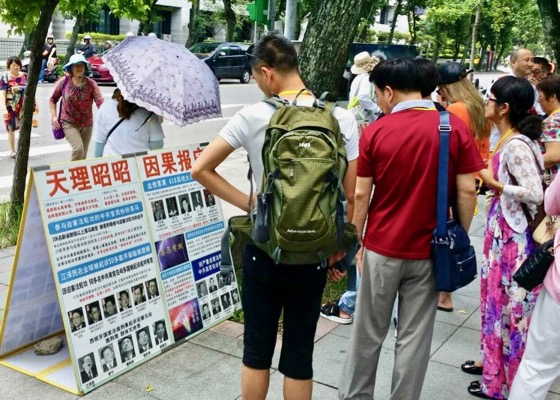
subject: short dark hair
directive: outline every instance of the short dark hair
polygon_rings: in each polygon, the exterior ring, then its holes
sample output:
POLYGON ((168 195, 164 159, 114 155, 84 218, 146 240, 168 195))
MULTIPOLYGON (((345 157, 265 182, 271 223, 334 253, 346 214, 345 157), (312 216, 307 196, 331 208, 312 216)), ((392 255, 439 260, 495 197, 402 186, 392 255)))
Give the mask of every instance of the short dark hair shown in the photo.
POLYGON ((421 78, 421 85, 422 83, 421 93, 422 97, 426 97, 430 96, 432 92, 436 89, 440 80, 440 75, 438 70, 435 64, 431 60, 424 58, 418 58, 413 60, 418 66, 421 78))
POLYGON ((12 63, 16 63, 21 69, 22 67, 22 63, 20 59, 16 56, 12 56, 8 58, 6 62, 6 67, 9 68, 12 63))
POLYGON ((262 63, 266 63, 271 67, 283 73, 298 71, 298 57, 295 47, 289 39, 277 33, 273 32, 268 34, 263 37, 256 43, 248 49, 247 54, 250 59, 251 68, 256 68, 260 67, 262 63))
POLYGON ((556 94, 557 100, 560 100, 560 76, 556 75, 550 75, 541 80, 537 85, 537 89, 543 93, 547 99, 556 94))
POLYGON ((382 61, 376 66, 370 74, 369 80, 375 84, 379 89, 383 90, 388 86, 395 90, 407 93, 414 92, 421 92, 423 88, 422 78, 419 66, 412 59, 406 58, 396 58, 382 61))
POLYGON ((533 108, 535 100, 535 92, 533 87, 527 79, 518 78, 513 76, 506 76, 497 80, 492 86, 490 90, 496 99, 496 104, 509 104, 510 110, 508 117, 510 122, 514 128, 532 140, 536 140, 540 138, 542 127, 542 122, 540 118, 533 114, 533 108))
POLYGON ((551 68, 549 61, 549 60, 543 57, 534 57, 533 59, 533 63, 538 64, 540 65, 542 69, 546 71, 547 73, 550 72, 551 68))

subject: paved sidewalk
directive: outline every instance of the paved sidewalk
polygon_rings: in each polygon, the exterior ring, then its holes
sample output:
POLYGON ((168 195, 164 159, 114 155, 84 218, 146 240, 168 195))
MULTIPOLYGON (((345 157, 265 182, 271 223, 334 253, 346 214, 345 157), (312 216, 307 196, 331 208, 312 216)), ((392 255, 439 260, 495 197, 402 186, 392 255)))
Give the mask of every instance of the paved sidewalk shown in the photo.
MULTIPOLYGON (((85 396, 87 400, 104 399, 221 400, 231 400, 240 399, 240 373, 243 325, 227 321, 140 366, 85 396), (154 387, 152 391, 145 390, 149 386, 154 387)), ((461 372, 459 365, 467 359, 476 359, 479 355, 480 316, 479 307, 479 280, 453 294, 455 311, 451 313, 438 312, 432 344, 430 362, 421 399, 430 400, 473 400, 466 390, 469 383, 478 378, 461 372)), ((321 400, 336 399, 339 376, 344 360, 352 325, 344 326, 320 318, 318 327, 314 357, 314 399, 321 400)), ((0 365, 0 399, 64 400, 78 397, 0 365)), ((389 398, 395 340, 391 329, 383 345, 375 395, 378 400, 389 398)), ((238 151, 221 167, 221 172, 238 187, 247 187, 246 172, 246 153, 238 151)), ((4 304, 15 248, 0 250, 0 309, 4 304)), ((471 230, 471 238, 477 250, 477 258, 481 259, 484 219, 480 215, 475 218, 471 230)), ((273 368, 271 375, 270 400, 282 399, 282 375, 273 368)), ((560 400, 560 381, 556 381, 546 400, 560 400)), ((223 204, 225 217, 241 213, 233 207, 223 204)), ((272 367, 276 368, 278 363, 278 351, 272 367)))

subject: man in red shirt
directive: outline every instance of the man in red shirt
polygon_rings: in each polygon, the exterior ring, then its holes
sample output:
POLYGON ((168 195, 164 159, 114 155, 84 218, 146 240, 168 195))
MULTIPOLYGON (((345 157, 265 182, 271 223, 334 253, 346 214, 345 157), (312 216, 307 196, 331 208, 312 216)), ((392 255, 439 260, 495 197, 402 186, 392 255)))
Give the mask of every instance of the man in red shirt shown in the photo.
MULTIPOLYGON (((367 227, 362 238, 363 252, 358 255, 358 267, 362 277, 358 298, 354 326, 339 389, 339 399, 369 399, 373 397, 378 362, 382 343, 388 332, 393 303, 398 292, 399 296, 399 327, 395 353, 391 399, 419 399, 428 363, 438 297, 431 258, 431 241, 436 224, 436 204, 439 149, 439 115, 432 101, 421 99, 422 80, 418 65, 410 59, 395 59, 381 62, 371 73, 370 80, 374 83, 379 105, 385 116, 367 128, 361 138, 353 222, 361 235, 367 220, 367 227)), ((467 231, 472 220, 476 199, 474 173, 484 168, 470 131, 459 118, 450 115, 452 130, 450 136, 449 195, 450 203, 455 205, 456 217, 467 231)))

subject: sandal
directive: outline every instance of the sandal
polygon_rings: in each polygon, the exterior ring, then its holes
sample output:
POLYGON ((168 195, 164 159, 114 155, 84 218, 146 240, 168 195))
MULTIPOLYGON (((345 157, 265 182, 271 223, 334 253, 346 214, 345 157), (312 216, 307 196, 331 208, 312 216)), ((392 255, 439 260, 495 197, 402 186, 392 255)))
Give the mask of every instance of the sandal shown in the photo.
POLYGON ((340 324, 344 324, 345 325, 353 323, 353 317, 346 318, 340 317, 340 309, 338 305, 339 300, 334 301, 334 302, 323 305, 320 310, 320 316, 324 318, 340 324))
POLYGON ((473 381, 468 387, 468 393, 472 395, 479 398, 488 399, 493 399, 493 398, 487 395, 482 391, 482 387, 480 382, 478 381, 473 381))
POLYGON ((16 153, 14 152, 10 152, 10 157, 13 159, 17 158, 16 157, 16 153))

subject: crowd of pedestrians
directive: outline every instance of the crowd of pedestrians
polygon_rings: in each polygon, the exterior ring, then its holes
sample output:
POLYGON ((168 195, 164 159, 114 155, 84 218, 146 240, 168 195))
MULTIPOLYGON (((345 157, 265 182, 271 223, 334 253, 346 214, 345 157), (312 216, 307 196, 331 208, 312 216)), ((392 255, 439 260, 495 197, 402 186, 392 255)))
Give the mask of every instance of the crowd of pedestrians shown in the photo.
MULTIPOLYGON (((560 183, 554 179, 560 165, 560 81, 545 58, 534 57, 528 49, 516 49, 511 55, 512 73, 495 81, 484 99, 468 78, 471 71, 452 61, 438 67, 427 59, 381 59, 365 52, 356 55, 351 71, 356 75, 350 89, 349 111, 336 106, 331 113, 342 135, 347 170, 340 182, 346 199, 345 218, 355 226, 361 247, 355 259, 340 252, 329 253, 327 269, 322 264, 283 264, 252 243, 244 247, 242 301, 245 318, 242 382, 242 399, 264 399, 268 391, 270 372, 280 317, 284 325, 279 370, 284 376, 285 399, 310 399, 312 391, 312 358, 315 332, 319 316, 353 327, 339 386, 339 399, 373 399, 381 347, 393 320, 397 328, 390 400, 419 399, 428 365, 436 312, 453 312, 452 294, 436 292, 431 244, 436 221, 440 112, 450 113, 449 184, 450 203, 454 217, 467 232, 476 210, 477 193, 486 193, 486 221, 480 283, 481 333, 480 356, 461 365, 463 372, 482 376, 465 389, 475 397, 497 399, 544 399, 553 380, 560 375, 560 263, 554 262, 543 284, 530 291, 519 286, 512 276, 539 245, 533 238, 532 222, 542 202, 548 215, 560 215, 560 183), (348 289, 340 300, 321 306, 321 298, 327 279, 341 279, 347 269, 348 289), (542 188, 545 172, 552 182, 546 193, 542 188)), ((66 75, 57 82, 49 102, 53 127, 61 128, 72 149, 72 160, 85 160, 92 137, 96 157, 163 148, 161 120, 145 109, 125 100, 119 89, 105 102, 95 82, 87 77, 88 65, 84 55, 74 54, 64 68, 66 75), (94 122, 93 103, 99 108, 94 122)), ((198 157, 191 175, 212 193, 247 212, 253 212, 254 199, 232 185, 215 170, 234 150, 244 148, 248 153, 258 192, 263 192, 263 147, 271 119, 276 119, 276 109, 263 100, 238 112, 198 157)), ((303 83, 294 44, 279 34, 269 33, 253 46, 249 54, 254 79, 265 96, 310 109, 321 103, 303 83)), ((26 76, 17 57, 9 58, 8 72, 0 76, 0 110, 5 121, 11 156, 16 157, 14 133, 19 128, 26 76)), ((57 49, 50 37, 43 53, 45 64, 57 49)), ((311 148, 311 143, 300 143, 301 148, 311 148)))

